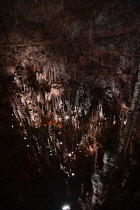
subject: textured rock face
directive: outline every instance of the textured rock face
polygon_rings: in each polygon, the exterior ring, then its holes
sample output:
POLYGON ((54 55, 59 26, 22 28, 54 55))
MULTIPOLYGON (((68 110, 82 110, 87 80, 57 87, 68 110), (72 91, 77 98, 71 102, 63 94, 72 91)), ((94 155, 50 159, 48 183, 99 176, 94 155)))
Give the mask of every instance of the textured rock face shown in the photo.
MULTIPOLYGON (((0 18, 1 24, 0 28, 1 64, 0 72, 1 76, 5 78, 7 91, 5 96, 4 83, 2 80, 1 85, 2 103, 5 104, 4 100, 8 99, 13 112, 13 118, 14 122, 18 121, 18 125, 15 128, 26 142, 25 144, 31 147, 30 156, 34 156, 34 161, 38 167, 39 173, 44 172, 39 157, 41 154, 49 166, 50 163, 48 149, 53 150, 59 156, 56 151, 62 151, 64 157, 67 150, 83 150, 86 155, 94 156, 94 169, 101 165, 102 154, 106 149, 111 150, 115 153, 123 151, 133 153, 132 142, 135 139, 138 143, 140 138, 139 129, 139 47, 139 6, 137 1, 124 3, 119 1, 114 2, 110 1, 105 2, 101 1, 72 1, 68 0, 38 1, 10 1, 2 0, 0 10, 0 18), (61 142, 63 142, 64 148, 62 148, 61 142)), ((62 159, 60 164, 63 169, 64 166, 62 159)))

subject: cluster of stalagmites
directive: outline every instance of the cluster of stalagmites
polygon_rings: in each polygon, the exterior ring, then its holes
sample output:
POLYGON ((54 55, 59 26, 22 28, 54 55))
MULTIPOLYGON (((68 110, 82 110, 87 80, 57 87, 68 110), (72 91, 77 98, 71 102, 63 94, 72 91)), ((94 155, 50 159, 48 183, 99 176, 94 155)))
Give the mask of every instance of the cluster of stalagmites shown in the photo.
POLYGON ((112 189, 109 189, 112 177, 113 177, 114 169, 115 171, 115 166, 117 162, 117 156, 116 154, 112 154, 108 151, 104 153, 103 160, 103 166, 101 170, 95 170, 95 172, 93 173, 91 178, 93 191, 92 199, 92 203, 94 206, 97 202, 98 203, 102 205, 105 201, 107 199, 108 191, 112 189))
POLYGON ((103 157, 103 164, 102 169, 96 169, 93 173, 91 177, 92 187, 92 192, 91 196, 88 192, 84 195, 84 193, 83 193, 82 197, 79 198, 79 202, 83 210, 87 209, 94 209, 97 205, 101 206, 105 203, 113 189, 112 186, 114 185, 114 181, 116 178, 116 171, 118 170, 119 156, 115 154, 108 151, 105 151, 103 157), (83 194, 84 196, 83 198, 83 194))

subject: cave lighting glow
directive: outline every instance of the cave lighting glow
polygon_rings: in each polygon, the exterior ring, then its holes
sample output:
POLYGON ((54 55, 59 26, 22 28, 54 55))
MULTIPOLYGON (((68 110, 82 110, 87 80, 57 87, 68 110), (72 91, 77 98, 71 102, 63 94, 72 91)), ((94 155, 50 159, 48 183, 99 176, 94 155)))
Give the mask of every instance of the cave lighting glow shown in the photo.
POLYGON ((70 210, 70 206, 68 205, 64 205, 62 208, 62 210, 70 210))

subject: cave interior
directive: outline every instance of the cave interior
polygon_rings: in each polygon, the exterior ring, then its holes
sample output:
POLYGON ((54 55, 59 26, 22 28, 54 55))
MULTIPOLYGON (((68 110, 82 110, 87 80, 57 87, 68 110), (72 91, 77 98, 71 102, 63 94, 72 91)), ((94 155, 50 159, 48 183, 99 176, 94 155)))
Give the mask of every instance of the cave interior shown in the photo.
POLYGON ((140 210, 140 61, 139 20, 140 0, 128 0, 124 1, 102 0, 0 0, 0 146, 0 210, 101 210, 140 210))

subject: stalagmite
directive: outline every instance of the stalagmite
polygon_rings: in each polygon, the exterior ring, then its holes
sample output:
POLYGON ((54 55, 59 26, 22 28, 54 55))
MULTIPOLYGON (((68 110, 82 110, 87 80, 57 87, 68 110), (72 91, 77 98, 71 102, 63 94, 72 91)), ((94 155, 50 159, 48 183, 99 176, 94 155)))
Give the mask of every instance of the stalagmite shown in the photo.
POLYGON ((124 133, 121 137, 119 146, 118 151, 120 153, 124 151, 125 151, 126 154, 128 147, 130 139, 131 131, 132 131, 133 117, 135 113, 138 101, 138 100, 140 93, 140 65, 139 67, 136 80, 134 88, 134 90, 133 94, 130 108, 128 114, 126 126, 124 132, 124 133))

